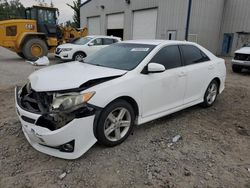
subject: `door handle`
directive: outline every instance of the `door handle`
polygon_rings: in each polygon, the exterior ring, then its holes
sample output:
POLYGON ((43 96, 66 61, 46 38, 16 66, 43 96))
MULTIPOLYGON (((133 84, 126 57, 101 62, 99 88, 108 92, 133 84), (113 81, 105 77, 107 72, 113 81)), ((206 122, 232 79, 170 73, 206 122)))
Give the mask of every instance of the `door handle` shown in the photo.
POLYGON ((209 65, 208 69, 210 70, 214 69, 214 66, 213 65, 209 65))
POLYGON ((186 73, 185 72, 181 72, 177 75, 180 77, 185 77, 186 75, 186 73))

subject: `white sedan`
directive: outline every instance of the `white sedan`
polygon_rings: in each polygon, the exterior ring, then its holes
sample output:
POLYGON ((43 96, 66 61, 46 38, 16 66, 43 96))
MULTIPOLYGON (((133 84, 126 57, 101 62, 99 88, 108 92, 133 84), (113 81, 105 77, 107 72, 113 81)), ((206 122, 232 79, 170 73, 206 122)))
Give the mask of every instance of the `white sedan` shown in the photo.
POLYGON ((114 43, 120 42, 121 40, 120 38, 116 37, 109 36, 105 36, 93 35, 94 36, 89 36, 81 38, 75 40, 70 43, 63 44, 58 46, 56 49, 55 53, 55 57, 59 58, 65 61, 81 61, 88 56, 93 54, 105 47, 114 43))
POLYGON ((226 74, 225 61, 215 56, 209 51, 197 44, 188 42, 152 40, 154 41, 128 41, 114 44, 101 50, 94 55, 86 58, 84 63, 77 62, 69 64, 56 65, 36 71, 29 76, 29 82, 24 86, 16 89, 16 105, 17 113, 22 125, 22 129, 27 139, 34 148, 44 153, 61 158, 70 159, 78 158, 97 142, 107 146, 115 146, 123 142, 130 134, 134 125, 139 125, 200 103, 205 107, 209 107, 213 105, 218 95, 224 90, 226 74))

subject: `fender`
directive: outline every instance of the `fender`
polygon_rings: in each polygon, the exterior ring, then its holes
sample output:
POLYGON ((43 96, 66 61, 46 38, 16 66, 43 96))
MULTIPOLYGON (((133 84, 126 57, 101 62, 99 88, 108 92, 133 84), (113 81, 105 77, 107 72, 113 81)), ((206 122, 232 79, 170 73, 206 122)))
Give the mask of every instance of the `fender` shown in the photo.
POLYGON ((16 44, 18 49, 20 50, 18 51, 21 51, 21 47, 23 43, 27 37, 32 36, 32 37, 37 36, 41 38, 44 38, 46 42, 47 37, 46 34, 38 32, 25 32, 23 33, 22 33, 18 36, 16 44))

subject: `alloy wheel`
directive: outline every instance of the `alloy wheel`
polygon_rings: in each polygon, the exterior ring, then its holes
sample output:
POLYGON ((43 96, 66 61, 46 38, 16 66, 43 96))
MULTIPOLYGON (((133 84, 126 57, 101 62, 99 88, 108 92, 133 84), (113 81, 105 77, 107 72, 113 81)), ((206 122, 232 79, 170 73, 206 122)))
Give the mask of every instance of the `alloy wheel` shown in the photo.
POLYGON ((83 61, 84 57, 83 55, 79 54, 75 56, 75 61, 81 61, 79 62, 83 61))
POLYGON ((121 107, 115 109, 111 112, 110 112, 105 121, 104 126, 104 134, 107 139, 112 142, 121 140, 127 133, 129 131, 131 124, 131 115, 129 111, 125 108, 121 107))
POLYGON ((207 102, 209 105, 213 104, 216 99, 218 92, 218 88, 216 84, 214 83, 213 83, 209 86, 207 96, 207 102))

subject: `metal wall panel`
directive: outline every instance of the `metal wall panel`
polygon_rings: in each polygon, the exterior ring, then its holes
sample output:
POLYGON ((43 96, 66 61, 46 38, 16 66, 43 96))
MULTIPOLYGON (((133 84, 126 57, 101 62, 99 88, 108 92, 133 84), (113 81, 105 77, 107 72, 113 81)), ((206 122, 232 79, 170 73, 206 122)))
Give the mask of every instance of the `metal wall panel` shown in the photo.
POLYGON ((196 35, 197 39, 197 42, 208 49, 214 53, 216 53, 219 45, 219 41, 221 24, 223 18, 224 0, 193 0, 191 17, 190 24, 190 30, 189 34, 192 36, 196 35))
POLYGON ((169 30, 176 31, 177 35, 177 39, 182 40, 184 39, 185 31, 185 26, 187 11, 187 1, 179 0, 131 0, 131 4, 128 5, 124 0, 93 0, 81 7, 81 26, 83 27, 87 25, 87 17, 97 16, 101 16, 101 34, 106 34, 107 24, 107 20, 106 18, 108 14, 120 13, 124 13, 124 39, 133 39, 133 12, 137 10, 142 10, 147 9, 158 8, 158 10, 156 36, 157 39, 167 39, 167 33, 169 30))
POLYGON ((230 55, 233 55, 234 51, 242 46, 245 42, 249 40, 250 28, 250 0, 226 0, 225 3, 224 15, 223 17, 222 26, 220 34, 220 49, 219 47, 218 52, 220 55, 224 36, 224 34, 233 34, 234 36, 233 42, 230 55), (246 41, 245 38, 249 38, 246 41))

